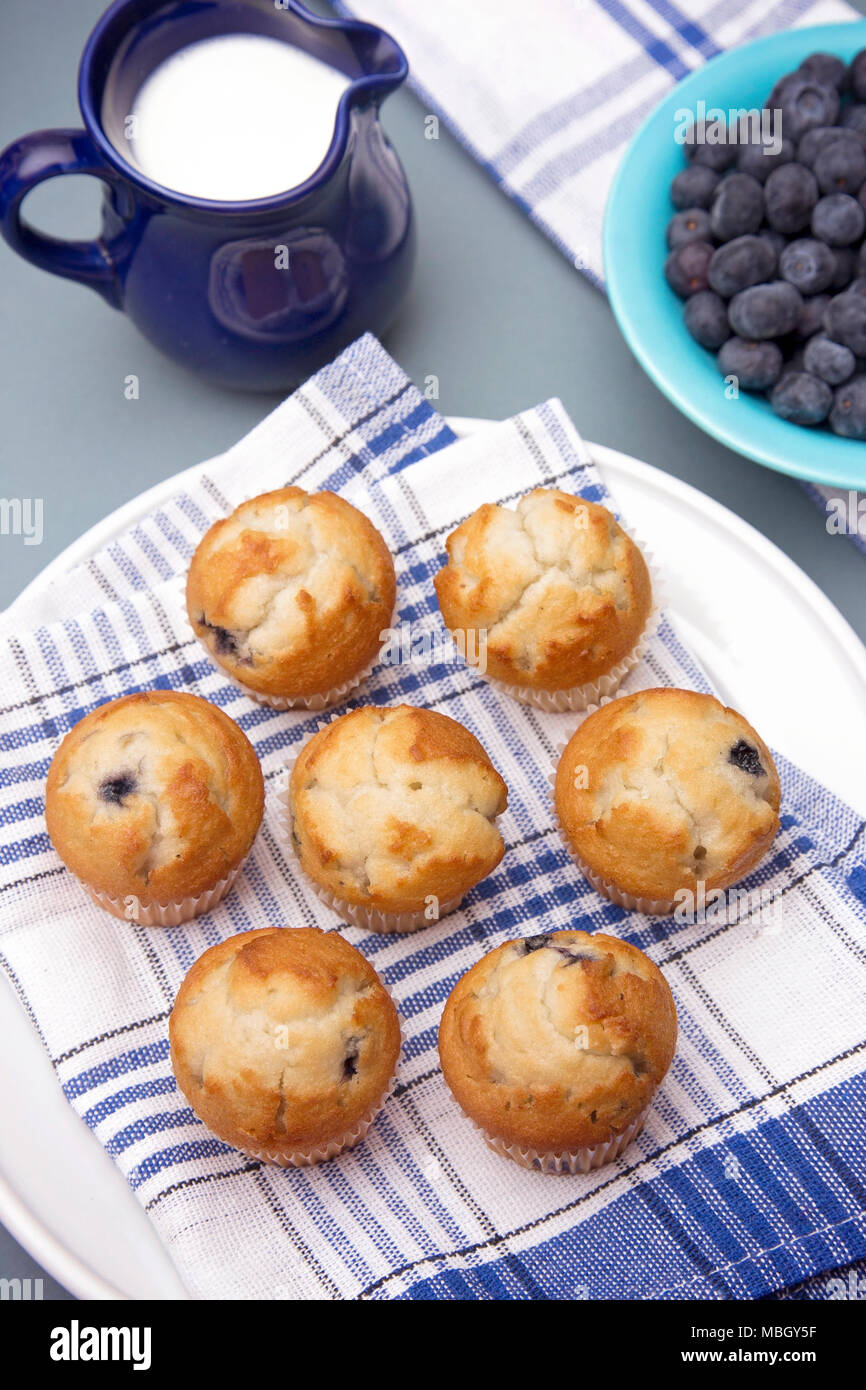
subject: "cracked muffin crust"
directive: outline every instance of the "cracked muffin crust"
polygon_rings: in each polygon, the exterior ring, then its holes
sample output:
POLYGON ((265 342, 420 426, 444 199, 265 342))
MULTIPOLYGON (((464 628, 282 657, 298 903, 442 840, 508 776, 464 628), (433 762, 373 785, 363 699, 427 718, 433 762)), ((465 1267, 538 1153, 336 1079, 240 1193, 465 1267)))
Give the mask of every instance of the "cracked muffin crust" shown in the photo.
POLYGON ((250 849, 263 816, 264 791, 261 767, 252 745, 234 721, 206 700, 184 692, 148 691, 114 700, 90 712, 67 734, 53 758, 47 779, 45 814, 50 840, 61 859, 98 902, 116 915, 147 924, 162 924, 158 911, 151 921, 147 910, 185 902, 190 909, 178 921, 213 906, 218 899, 211 895, 203 908, 193 901, 217 888, 236 871, 250 849), (131 902, 143 908, 140 916, 129 910, 131 902))
POLYGON ((450 535, 446 543, 449 562, 433 579, 445 624, 467 650, 466 633, 486 633, 486 651, 476 639, 474 651, 485 651, 486 673, 525 698, 569 691, 582 696, 572 707, 584 707, 588 699, 612 693, 630 665, 636 664, 636 649, 646 628, 652 607, 651 579, 641 552, 606 508, 556 489, 537 488, 522 498, 515 509, 485 503, 450 535), (603 689, 583 693, 580 688, 603 680, 603 689))
POLYGON ((505 848, 495 820, 507 807, 507 788, 479 741, 457 721, 430 710, 402 705, 394 707, 362 707, 326 725, 304 745, 292 770, 288 796, 293 845, 303 868, 338 912, 355 909, 348 919, 379 930, 408 930, 454 908, 465 893, 499 864, 505 848), (413 922, 377 924, 376 913, 392 917, 408 914, 413 922))
POLYGON ((201 1121, 227 1143, 263 1159, 286 1166, 320 1161, 359 1141, 383 1103, 400 1053, 400 1029, 395 1005, 371 964, 339 934, 311 928, 268 928, 238 934, 209 948, 192 966, 180 987, 169 1022, 171 1061, 178 1086, 201 1121))
POLYGON ((444 1079, 464 1112, 480 1127, 491 1146, 527 1165, 550 1171, 584 1171, 616 1156, 633 1138, 674 1054, 677 1032, 676 1012, 671 992, 659 968, 638 948, 611 936, 574 931, 558 932, 510 941, 487 954, 458 980, 445 1006, 439 1032, 439 1050, 444 1079))
POLYGON ((780 782, 769 750, 746 719, 708 694, 661 687, 621 697, 591 713, 572 736, 559 761, 555 782, 556 811, 567 845, 596 888, 623 905, 658 912, 672 911, 678 893, 727 888, 753 869, 769 848, 779 828, 780 782))
POLYGON ((320 707, 329 699, 336 699, 366 674, 382 646, 381 633, 391 625, 396 597, 394 562, 380 533, 364 514, 333 492, 308 493, 299 487, 288 487, 250 499, 209 529, 194 553, 187 579, 186 598, 189 621, 214 662, 256 697, 283 707, 306 702, 320 707))

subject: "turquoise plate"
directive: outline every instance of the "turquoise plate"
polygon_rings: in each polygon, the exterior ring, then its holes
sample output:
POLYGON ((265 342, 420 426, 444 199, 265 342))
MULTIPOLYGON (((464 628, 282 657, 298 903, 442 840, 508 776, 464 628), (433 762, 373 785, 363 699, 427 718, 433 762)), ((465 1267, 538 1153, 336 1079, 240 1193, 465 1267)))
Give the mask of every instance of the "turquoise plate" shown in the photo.
POLYGON ((866 443, 838 438, 828 431, 803 428, 779 419, 764 398, 741 393, 738 399, 728 399, 713 355, 692 341, 683 324, 683 304, 664 280, 665 228, 674 211, 669 196, 670 181, 685 164, 682 146, 674 138, 677 110, 695 110, 698 101, 723 109, 760 107, 778 77, 796 67, 810 52, 833 52, 848 60, 866 45, 866 20, 785 31, 726 52, 683 80, 653 112, 633 138, 618 169, 606 208, 604 231, 605 275, 612 308, 630 348, 653 381, 685 415, 728 447, 767 466, 802 479, 845 488, 866 488, 866 443))

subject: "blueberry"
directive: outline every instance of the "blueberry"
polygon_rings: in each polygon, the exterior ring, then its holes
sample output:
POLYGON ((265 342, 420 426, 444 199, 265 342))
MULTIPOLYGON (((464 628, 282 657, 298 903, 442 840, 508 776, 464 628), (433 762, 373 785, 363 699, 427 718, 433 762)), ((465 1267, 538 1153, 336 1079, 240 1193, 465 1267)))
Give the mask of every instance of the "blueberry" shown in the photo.
POLYGON ((755 178, 743 173, 733 173, 719 183, 714 193, 710 214, 713 234, 721 241, 728 241, 736 237, 755 232, 762 224, 764 213, 764 198, 762 186, 755 178))
POLYGON ((685 325, 689 333, 701 346, 713 350, 718 349, 730 336, 727 309, 723 299, 711 290, 704 290, 696 293, 687 299, 684 312, 685 325))
POLYGON ((832 127, 817 127, 807 132, 797 146, 797 161, 814 170, 814 164, 821 150, 829 144, 841 140, 849 140, 862 146, 865 138, 856 130, 837 125, 832 127))
POLYGON ((862 297, 866 295, 866 275, 854 278, 848 286, 848 293, 856 294, 862 297))
POLYGON ((821 191, 826 194, 837 193, 856 194, 866 178, 866 151, 858 144, 850 140, 836 140, 827 143, 819 152, 814 163, 814 173, 821 191))
POLYGON ((856 440, 866 440, 866 375, 858 375, 836 390, 829 422, 832 429, 837 435, 856 440))
POLYGON ((834 253, 823 242, 810 238, 803 238, 790 242, 779 259, 779 272, 783 279, 794 285, 803 294, 808 295, 821 293, 828 288, 833 279, 836 266, 834 253))
POLYGON ((755 235, 746 235, 729 241, 715 251, 709 266, 708 277, 711 288, 726 298, 754 285, 768 281, 774 274, 776 267, 776 256, 769 242, 755 235))
POLYGON ((866 277, 866 241, 860 248, 856 263, 856 271, 858 277, 866 277))
POLYGON ((802 312, 795 331, 799 339, 808 339, 823 330, 823 322, 825 312, 831 298, 827 293, 804 298, 802 312))
POLYGON ((836 271, 830 289, 837 292, 846 288, 855 273, 855 256, 853 251, 845 246, 840 248, 834 248, 834 254, 836 262, 836 271))
POLYGON ((802 297, 797 289, 785 280, 750 287, 734 296, 729 305, 729 320, 735 333, 746 339, 767 339, 780 337, 795 330, 802 311, 802 297))
POLYGON ((215 650, 220 654, 235 656, 239 655, 237 639, 234 633, 224 627, 210 623, 202 613, 200 620, 200 624, 213 634, 215 650))
POLYGON ((550 936, 545 934, 542 934, 523 939, 523 954, 527 955, 533 952, 546 947, 550 944, 550 936))
POLYGON ((866 103, 853 104, 846 107, 840 119, 840 124, 847 130, 855 131, 866 139, 866 103))
POLYGON ((823 86, 832 87, 841 93, 847 88, 849 78, 848 69, 844 61, 835 55, 820 52, 816 52, 805 59, 800 65, 798 71, 818 82, 823 86))
POLYGON ((807 371, 834 386, 842 384, 853 375, 856 367, 855 355, 849 348, 830 339, 826 334, 818 333, 810 339, 805 348, 804 357, 804 364, 807 371))
POLYGON ((829 337, 849 348, 858 357, 866 357, 866 297, 849 289, 831 299, 825 314, 824 327, 829 337))
POLYGON ((796 147, 791 141, 783 140, 780 148, 775 151, 770 144, 759 140, 740 146, 736 166, 738 171, 750 175, 763 184, 771 172, 780 165, 793 161, 797 154, 796 147))
POLYGON ((346 1040, 346 1049, 343 1061, 342 1074, 342 1080, 347 1081, 356 1075, 359 1056, 359 1049, 360 1039, 356 1037, 351 1037, 346 1040))
POLYGON ((782 351, 775 342, 748 340, 739 337, 730 337, 718 352, 716 360, 719 371, 724 377, 735 376, 741 389, 752 391, 764 391, 772 387, 781 375, 783 364, 782 351))
POLYGON ((812 210, 818 200, 819 194, 818 184, 813 173, 797 161, 779 167, 770 174, 764 187, 767 221, 774 230, 787 234, 797 233, 808 225, 812 210))
POLYGON ((820 199, 813 210, 811 228, 814 236, 834 247, 849 245, 860 240, 866 228, 866 211, 859 201, 847 194, 830 194, 820 199))
POLYGON ((827 383, 806 372, 791 371, 783 374, 771 393, 770 402, 774 411, 782 418, 801 425, 813 425, 821 423, 828 416, 833 400, 833 394, 827 383))
POLYGON ((849 65, 849 83, 855 99, 860 102, 866 102, 866 47, 854 57, 849 65))
POLYGON ((703 167, 707 167, 721 174, 730 168, 736 157, 736 146, 725 143, 714 145, 705 144, 697 146, 694 153, 691 157, 691 163, 703 167))
POLYGON ((737 156, 738 150, 736 144, 728 142, 726 128, 720 128, 713 122, 695 122, 687 134, 684 142, 687 155, 693 163, 710 168, 720 173, 731 167, 737 156))
POLYGON ((812 127, 834 125, 839 109, 839 92, 832 86, 825 86, 808 73, 800 71, 789 74, 778 83, 767 103, 768 108, 779 110, 781 117, 781 129, 783 137, 798 141, 812 127))
POLYGON ((811 169, 819 151, 827 141, 839 137, 840 127, 833 127, 819 126, 807 131, 797 145, 797 161, 807 167, 811 169))
POLYGON ((673 290, 681 297, 686 298, 692 294, 708 288, 707 270, 715 248, 709 242, 690 242, 670 252, 665 262, 664 271, 666 279, 673 290))
POLYGON ((668 224, 666 238, 669 249, 675 249, 692 241, 709 241, 712 235, 709 214, 701 208, 692 208, 675 213, 668 224))
POLYGON ((136 776, 130 772, 123 772, 111 777, 105 778, 99 785, 98 792, 99 798, 107 803, 122 806, 126 798, 134 794, 137 787, 136 776))
POLYGON ((765 776, 765 770, 760 761, 758 750, 746 741, 741 739, 729 749, 728 761, 743 771, 753 776, 765 776))
POLYGON ((719 174, 704 165, 692 164, 676 175, 671 184, 671 197, 675 207, 682 210, 692 208, 709 208, 713 192, 719 181, 719 174))

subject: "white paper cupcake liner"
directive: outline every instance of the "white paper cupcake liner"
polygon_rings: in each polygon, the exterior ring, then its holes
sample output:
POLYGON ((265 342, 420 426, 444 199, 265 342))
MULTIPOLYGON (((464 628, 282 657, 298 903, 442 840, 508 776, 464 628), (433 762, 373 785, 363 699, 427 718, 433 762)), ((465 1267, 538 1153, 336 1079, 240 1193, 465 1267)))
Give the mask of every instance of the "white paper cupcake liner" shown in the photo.
POLYGON ((665 598, 660 572, 651 551, 625 523, 619 520, 619 525, 641 552, 650 576, 652 603, 643 631, 631 650, 606 673, 592 681, 566 689, 553 691, 506 683, 484 674, 483 678, 492 686, 506 696, 549 713, 581 712, 614 695, 628 674, 640 664, 649 642, 657 631, 665 605, 665 598))
POLYGON ((308 1167, 327 1161, 352 1148, 363 1141, 374 1122, 386 1107, 396 1085, 404 1038, 402 1017, 398 1014, 400 1033, 400 1048, 393 1072, 378 1101, 349 1129, 339 1136, 323 1145, 294 1149, 288 1152, 268 1149, 255 1150, 245 1146, 240 1151, 262 1162, 285 1168, 308 1167))
POLYGON ((427 917, 425 910, 414 912, 389 912, 348 902, 315 881, 306 873, 298 858, 293 839, 289 795, 291 773, 300 749, 289 758, 282 775, 271 794, 277 809, 284 838, 308 884, 319 899, 345 921, 359 928, 382 934, 408 934, 429 926, 433 926, 444 917, 458 908, 464 895, 439 903, 436 918, 427 917))
POLYGON ((623 1132, 604 1143, 571 1151, 556 1151, 544 1152, 507 1143, 480 1129, 485 1141, 492 1150, 525 1168, 550 1174, 586 1174, 615 1160, 626 1150, 642 1129, 649 1112, 648 1106, 623 1132))
MULTIPOLYGON (((212 662, 233 686, 258 703, 279 710, 305 709, 309 712, 323 711, 345 700, 350 693, 369 678, 379 661, 382 650, 387 644, 387 638, 382 642, 374 659, 349 679, 325 692, 306 696, 288 697, 269 694, 255 690, 243 682, 222 664, 199 636, 199 644, 212 662)), ((396 605, 391 616, 389 630, 394 628, 398 610, 396 605)))
POLYGON ((345 920, 355 926, 381 934, 408 934, 436 924, 460 906, 462 895, 439 905, 435 919, 428 917, 424 911, 416 912, 391 913, 350 903, 317 884, 305 875, 319 899, 345 920))
POLYGON ((550 691, 515 685, 509 685, 490 677, 485 677, 491 685, 505 695, 520 702, 549 713, 580 712, 608 697, 614 696, 625 677, 641 662, 650 633, 645 632, 630 653, 619 662, 607 673, 593 682, 563 690, 550 691))
MULTIPOLYGON (((548 779, 551 789, 551 805, 553 818, 564 847, 572 860, 584 876, 599 893, 623 908, 652 916, 667 916, 672 914, 676 906, 675 899, 656 900, 628 894, 600 875, 588 865, 572 846, 559 816, 555 798, 555 788, 557 768, 569 740, 556 744, 556 764, 548 779)), ((597 705, 587 710, 587 716, 601 706, 597 705)), ((602 700, 599 704, 607 704, 610 700, 602 700)))
POLYGON ((227 875, 204 893, 169 902, 150 901, 146 903, 138 901, 133 894, 120 900, 92 887, 82 880, 78 880, 93 901, 106 911, 135 927, 141 926, 168 927, 177 926, 211 910, 227 895, 241 870, 246 858, 227 875))

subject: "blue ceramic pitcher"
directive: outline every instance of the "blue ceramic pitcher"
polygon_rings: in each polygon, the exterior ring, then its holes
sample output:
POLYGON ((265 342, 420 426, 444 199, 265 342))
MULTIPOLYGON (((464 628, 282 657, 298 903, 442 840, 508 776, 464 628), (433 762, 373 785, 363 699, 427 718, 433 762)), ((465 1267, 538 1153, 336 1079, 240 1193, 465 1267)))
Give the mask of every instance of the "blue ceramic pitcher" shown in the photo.
POLYGON ((95 27, 83 54, 79 76, 79 100, 85 129, 40 131, 20 138, 0 154, 0 229, 11 247, 36 266, 93 287, 112 306, 125 311, 156 347, 221 384, 247 389, 278 390, 298 383, 366 329, 381 334, 393 316, 409 282, 414 254, 414 229, 410 196, 404 172, 378 120, 381 101, 407 77, 404 52, 384 31, 366 23, 320 19, 292 0, 118 0, 95 27), (302 183, 276 196, 241 202, 217 202, 172 191, 153 182, 123 156, 125 123, 137 92, 151 72, 174 53, 193 42, 230 33, 255 34, 285 40, 351 79, 338 103, 332 142, 320 166, 302 183), (93 242, 62 241, 37 232, 21 217, 21 202, 36 184, 63 174, 91 174, 104 182, 101 236, 93 242))

